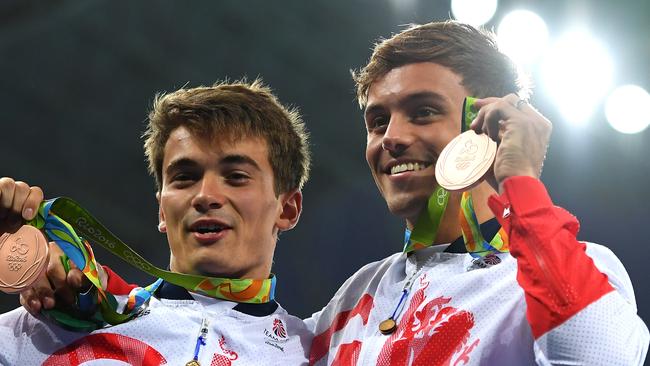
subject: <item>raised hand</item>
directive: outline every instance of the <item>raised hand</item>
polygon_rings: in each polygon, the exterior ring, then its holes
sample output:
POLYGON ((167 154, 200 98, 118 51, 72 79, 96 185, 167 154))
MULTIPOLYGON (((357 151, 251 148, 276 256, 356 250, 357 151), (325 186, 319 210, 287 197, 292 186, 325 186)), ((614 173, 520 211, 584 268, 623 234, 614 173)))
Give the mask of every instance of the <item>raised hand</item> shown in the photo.
POLYGON ((470 127, 478 133, 485 133, 498 143, 498 147, 495 159, 493 171, 496 184, 501 192, 501 183, 507 178, 513 176, 531 176, 539 179, 545 157, 552 129, 552 124, 532 106, 515 94, 510 94, 502 98, 492 98, 478 99, 474 105, 480 111, 470 127))
POLYGON ((0 180, 0 235, 8 232, 12 233, 19 229, 25 221, 33 219, 36 215, 40 204, 43 199, 43 191, 38 186, 29 186, 26 182, 18 181, 8 177, 2 177, 0 180))
MULTIPOLYGON (((70 260, 70 269, 67 273, 61 259, 65 257, 63 251, 53 242, 49 242, 49 263, 45 272, 28 288, 20 293, 20 304, 33 315, 37 315, 41 310, 54 308, 65 309, 75 308, 78 294, 82 294, 90 290, 92 285, 82 272, 70 260)), ((0 181, 0 234, 16 232, 25 222, 34 218, 37 214, 39 206, 44 196, 41 188, 4 176, 0 181)), ((106 276, 102 267, 98 266, 101 284, 106 284, 106 276)))

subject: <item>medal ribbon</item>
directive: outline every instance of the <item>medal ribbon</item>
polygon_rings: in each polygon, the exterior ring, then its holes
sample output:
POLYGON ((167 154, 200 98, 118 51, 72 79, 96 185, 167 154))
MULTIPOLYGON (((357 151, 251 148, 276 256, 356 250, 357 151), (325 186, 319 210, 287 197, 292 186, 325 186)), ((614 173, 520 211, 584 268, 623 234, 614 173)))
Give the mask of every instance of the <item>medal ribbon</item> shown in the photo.
POLYGON ((462 193, 461 202, 461 209, 459 213, 459 218, 463 237, 467 251, 475 258, 481 258, 491 254, 509 252, 509 243, 507 234, 503 228, 500 228, 496 235, 492 239, 489 243, 483 238, 473 205, 471 192, 467 191, 462 193))
POLYGON ((408 253, 412 251, 430 246, 435 242, 436 235, 448 202, 449 194, 446 190, 438 185, 428 200, 426 209, 422 211, 412 231, 407 228, 405 234, 403 253, 408 253))
MULTIPOLYGON (((462 193, 461 202, 461 209, 459 214, 461 230, 467 251, 475 258, 481 258, 493 253, 509 251, 507 234, 502 227, 489 243, 483 237, 474 209, 470 191, 462 193)), ((429 198, 426 209, 419 216, 413 230, 405 229, 404 253, 431 246, 435 241, 436 235, 448 202, 449 193, 437 185, 435 191, 429 198)), ((471 123, 478 113, 474 106, 476 98, 466 97, 463 103, 463 111, 461 123, 461 132, 468 130, 471 123)))
MULTIPOLYGON (((488 244, 480 231, 480 227, 474 210, 472 197, 470 191, 466 191, 462 193, 459 216, 461 227, 463 237, 467 251, 475 258, 482 258, 491 254, 507 252, 509 251, 508 238, 507 234, 502 227, 488 244)), ((463 112, 461 124, 461 131, 464 132, 468 130, 471 123, 478 115, 478 111, 474 106, 477 98, 471 97, 465 97, 463 104, 463 112)))
MULTIPOLYGON (((509 252, 509 243, 507 234, 503 228, 500 228, 496 235, 487 243, 480 230, 480 226, 474 210, 472 199, 471 192, 467 191, 462 193, 459 216, 462 234, 465 244, 466 249, 474 258, 481 258, 491 254, 509 252)), ((405 243, 403 251, 406 253, 431 246, 434 243, 438 228, 445 210, 449 195, 447 191, 439 187, 429 199, 427 209, 422 212, 417 222, 412 231, 408 229, 405 230, 405 243)))
MULTIPOLYGON (((274 299, 276 280, 274 275, 267 279, 229 279, 177 273, 157 268, 134 251, 114 235, 87 211, 74 201, 66 197, 62 197, 42 202, 36 218, 27 223, 46 232, 48 237, 53 240, 95 286, 97 293, 97 303, 101 311, 101 318, 95 319, 97 324, 104 321, 110 324, 119 324, 132 318, 142 306, 146 304, 152 294, 164 280, 192 291, 211 297, 242 303, 265 303, 274 299), (96 262, 88 240, 99 244, 128 263, 148 274, 159 278, 156 282, 144 288, 139 287, 132 290, 127 301, 126 314, 116 313, 117 303, 112 295, 103 291, 98 275, 96 262)), ((78 329, 74 324, 63 324, 78 329)), ((65 321, 72 317, 64 315, 65 321)), ((102 325, 95 324, 95 330, 102 325)), ((64 267, 69 268, 64 259, 64 267)), ((92 324, 86 327, 93 328, 92 324)))

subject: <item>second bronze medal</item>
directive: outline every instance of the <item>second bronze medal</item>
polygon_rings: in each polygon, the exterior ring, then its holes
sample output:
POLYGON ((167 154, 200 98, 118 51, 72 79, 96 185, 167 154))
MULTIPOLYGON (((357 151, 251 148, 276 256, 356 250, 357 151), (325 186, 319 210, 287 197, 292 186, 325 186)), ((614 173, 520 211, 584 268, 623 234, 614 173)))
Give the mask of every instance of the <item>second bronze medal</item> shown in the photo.
POLYGON ((49 259, 49 249, 47 241, 41 231, 34 227, 29 225, 23 225, 19 230, 14 233, 7 233, 0 236, 0 291, 7 293, 18 293, 30 287, 46 269, 49 259))

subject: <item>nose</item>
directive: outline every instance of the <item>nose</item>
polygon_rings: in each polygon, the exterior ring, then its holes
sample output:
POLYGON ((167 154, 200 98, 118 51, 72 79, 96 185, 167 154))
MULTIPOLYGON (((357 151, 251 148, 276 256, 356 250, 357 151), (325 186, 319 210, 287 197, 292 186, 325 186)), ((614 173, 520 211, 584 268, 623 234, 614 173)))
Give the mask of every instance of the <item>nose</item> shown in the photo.
POLYGON ((392 115, 384 134, 382 138, 382 149, 387 151, 392 155, 398 155, 404 152, 413 141, 413 136, 408 121, 402 117, 396 114, 392 115))
POLYGON ((192 206, 198 211, 204 213, 213 209, 219 209, 225 204, 226 198, 220 177, 217 174, 205 173, 199 183, 199 190, 192 200, 192 206))

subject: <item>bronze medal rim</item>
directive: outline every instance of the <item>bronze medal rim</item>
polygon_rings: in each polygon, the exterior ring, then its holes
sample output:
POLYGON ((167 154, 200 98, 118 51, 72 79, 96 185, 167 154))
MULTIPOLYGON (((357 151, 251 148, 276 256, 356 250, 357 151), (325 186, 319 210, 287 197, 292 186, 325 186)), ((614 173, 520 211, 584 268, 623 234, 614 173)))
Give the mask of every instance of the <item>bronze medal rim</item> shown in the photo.
MULTIPOLYGON (((49 249, 47 241, 41 231, 34 227, 29 225, 24 225, 14 233, 9 233, 3 234, 0 238, 0 252, 2 256, 0 259, 0 291, 7 293, 18 293, 30 287, 46 269, 49 259, 49 249), (12 248, 8 246, 20 239, 26 246, 27 251, 20 258, 25 260, 17 271, 10 269, 10 265, 9 254, 12 248), (30 251, 37 251, 30 260, 28 257, 30 251)), ((14 258, 18 257, 17 253, 14 258)))
POLYGON ((491 168, 495 159, 497 147, 495 142, 488 136, 484 134, 476 134, 473 130, 469 130, 453 138, 441 153, 439 158, 436 163, 435 171, 438 184, 443 188, 449 191, 460 191, 465 190, 480 181, 491 168), (483 152, 481 158, 473 162, 469 168, 471 173, 463 178, 455 178, 460 175, 454 163, 453 158, 459 154, 459 150, 463 148, 461 142, 470 140, 476 144, 479 152, 483 152))
POLYGON ((397 327, 396 321, 391 318, 390 318, 380 322, 379 327, 380 332, 385 335, 388 335, 393 333, 397 327))

